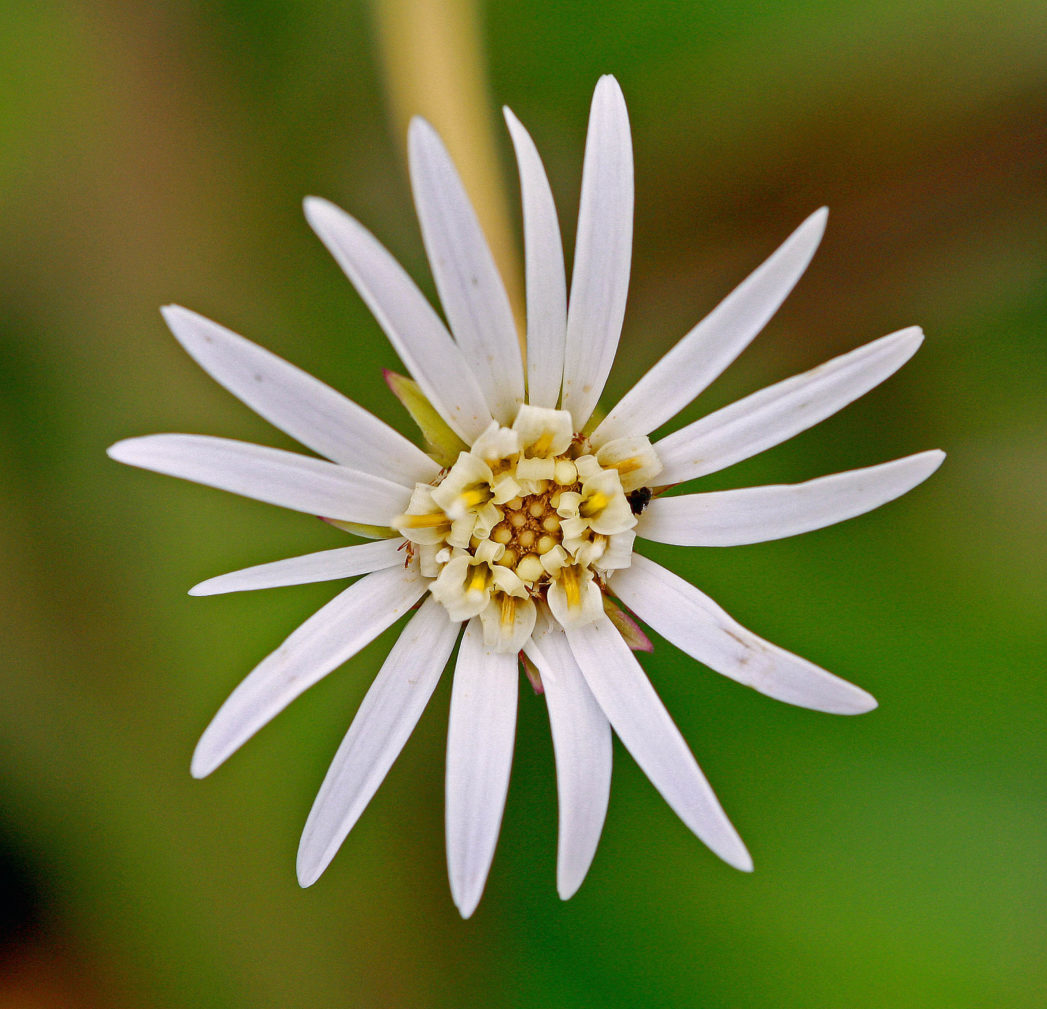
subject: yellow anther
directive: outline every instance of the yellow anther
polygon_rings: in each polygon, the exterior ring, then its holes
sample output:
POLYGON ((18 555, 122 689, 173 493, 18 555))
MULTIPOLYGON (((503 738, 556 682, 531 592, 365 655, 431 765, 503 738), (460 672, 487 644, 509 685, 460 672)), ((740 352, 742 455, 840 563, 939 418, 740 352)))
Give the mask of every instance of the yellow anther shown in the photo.
POLYGON ((549 513, 543 520, 541 524, 543 529, 548 533, 555 533, 560 527, 559 517, 555 514, 549 513))
POLYGON ((484 503, 489 500, 491 493, 489 487, 475 487, 466 490, 460 495, 460 499, 468 509, 484 503))
POLYGON ((552 444, 554 433, 546 430, 533 445, 530 453, 532 457, 542 457, 547 456, 552 444))
POLYGON ((644 461, 638 457, 630 457, 610 464, 618 470, 619 474, 624 475, 644 467, 644 461))
POLYGON ((436 527, 449 524, 450 520, 445 513, 435 513, 412 515, 399 515, 392 521, 392 527, 400 529, 405 528, 411 528, 415 529, 436 527))
POLYGON ((534 501, 529 507, 528 511, 531 516, 535 518, 539 518, 545 513, 545 505, 539 501, 534 501))
POLYGON ((567 604, 570 609, 575 609, 581 606, 581 581, 578 568, 572 565, 562 568, 562 575, 567 604))
POLYGON ((517 559, 517 553, 511 549, 506 549, 501 558, 500 562, 504 567, 512 568, 516 565, 517 559))
POLYGON ((503 522, 497 525, 493 530, 491 534, 491 539, 498 543, 505 545, 511 541, 512 537, 512 532, 507 524, 503 522))
POLYGON ((579 512, 583 517, 590 518, 600 513, 610 502, 610 497, 602 492, 596 491, 583 501, 579 508, 579 512))
POLYGON ((514 511, 511 515, 509 519, 510 524, 517 529, 522 528, 526 523, 526 517, 518 511, 514 511))
POLYGON ((486 565, 475 565, 470 567, 470 574, 467 583, 466 592, 481 592, 486 588, 487 578, 487 574, 486 565))
POLYGON ((556 544, 556 540, 551 536, 547 535, 543 535, 538 541, 537 548, 539 554, 544 554, 553 548, 556 544))
POLYGON ((534 544, 536 536, 532 530, 528 529, 523 529, 518 536, 518 543, 525 548, 529 548, 534 544))
POLYGON ((500 618, 501 624, 505 627, 511 627, 515 620, 515 616, 516 602, 515 598, 507 593, 501 594, 500 618))

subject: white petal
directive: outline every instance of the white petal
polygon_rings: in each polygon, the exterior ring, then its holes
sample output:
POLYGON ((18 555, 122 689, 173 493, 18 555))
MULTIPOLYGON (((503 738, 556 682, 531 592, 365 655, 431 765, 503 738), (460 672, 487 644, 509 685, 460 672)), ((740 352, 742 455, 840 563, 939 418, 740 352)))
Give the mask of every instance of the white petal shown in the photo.
POLYGON ((828 212, 823 207, 810 216, 777 251, 674 346, 626 395, 610 412, 593 434, 593 444, 628 435, 649 434, 679 412, 712 382, 741 352, 760 331, 784 300, 808 265, 822 237, 828 212))
POLYGON ((406 560, 401 537, 321 551, 268 563, 257 565, 205 580, 189 590, 189 595, 206 596, 232 592, 313 583, 350 577, 404 564, 406 560))
POLYGON ((107 454, 117 461, 188 480, 294 510, 345 521, 386 526, 409 503, 410 491, 403 485, 322 460, 267 447, 216 437, 178 434, 162 434, 124 440, 110 447, 107 454))
POLYGON ((205 777, 300 694, 357 653, 411 607, 427 588, 415 571, 397 567, 367 575, 339 594, 297 629, 238 685, 204 732, 193 755, 191 770, 194 777, 205 777))
POLYGON ((435 478, 440 466, 391 427, 323 383, 280 358, 227 329, 195 313, 178 306, 167 306, 161 311, 170 329, 189 354, 217 381, 266 420, 325 457, 360 471, 400 482, 408 486, 435 478))
POLYGON ((409 168, 414 198, 429 262, 452 333, 484 392, 492 415, 503 424, 510 424, 524 396, 523 366, 518 336, 507 294, 473 209, 447 150, 431 125, 417 117, 411 122, 408 133, 409 168))
POLYGON ((519 169, 523 210, 527 312, 527 400, 531 405, 555 409, 559 400, 563 371, 567 301, 563 247, 554 200, 541 160, 530 136, 511 111, 505 107, 504 113, 514 146, 519 169))
POLYGON ((597 85, 591 108, 584 160, 577 235, 567 325, 562 407, 572 413, 576 430, 581 430, 590 417, 602 393, 616 351, 625 311, 631 261, 633 205, 633 160, 628 116, 622 91, 613 77, 604 76, 597 85))
POLYGON ((654 499, 638 521, 637 534, 649 540, 687 546, 729 546, 765 542, 828 526, 874 509, 911 490, 934 472, 944 458, 944 453, 933 450, 874 466, 844 472, 796 484, 765 486, 654 499))
POLYGON ((470 444, 490 423, 491 414, 483 393, 464 356, 427 300, 403 269, 363 226, 328 201, 310 196, 304 203, 307 220, 352 282, 428 400, 457 434, 470 444))
POLYGON ((853 402, 899 369, 918 350, 924 336, 917 326, 887 336, 831 360, 807 372, 775 384, 704 417, 659 441, 655 450, 664 468, 657 481, 661 485, 674 484, 715 472, 783 442, 853 402))
POLYGON ((738 624, 714 602, 689 583, 649 559, 634 554, 630 567, 615 574, 611 586, 612 592, 654 630, 696 659, 718 672, 773 698, 799 706, 836 714, 859 714, 876 708, 876 700, 864 690, 827 672, 811 663, 764 640, 738 624))
POLYGON ((466 625, 455 670, 448 727, 446 778, 446 840, 451 894, 463 918, 469 918, 479 902, 493 857, 507 793, 515 730, 518 682, 518 659, 516 654, 498 654, 484 647, 480 618, 474 618, 466 625))
POLYGON ((752 862, 747 850, 724 812, 685 742, 629 648, 608 618, 604 616, 595 622, 566 632, 571 649, 588 684, 614 729, 639 765, 670 806, 690 829, 722 859, 740 870, 751 871, 752 862))
POLYGON ((589 869, 602 831, 608 805, 612 760, 610 725, 584 679, 562 631, 541 610, 535 632, 524 651, 539 669, 547 703, 555 753, 559 815, 557 878, 558 893, 565 901, 577 891, 589 869))
POLYGON ((442 605, 429 598, 405 627, 367 693, 325 777, 305 825, 298 852, 297 871, 301 886, 310 886, 322 874, 402 750, 437 685, 461 628, 450 621, 442 605))

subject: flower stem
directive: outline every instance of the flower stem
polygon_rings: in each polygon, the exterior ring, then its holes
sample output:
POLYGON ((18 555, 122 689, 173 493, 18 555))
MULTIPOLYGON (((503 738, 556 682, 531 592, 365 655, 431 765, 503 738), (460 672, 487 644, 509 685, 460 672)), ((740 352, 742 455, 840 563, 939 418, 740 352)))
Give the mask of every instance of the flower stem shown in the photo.
POLYGON ((523 327, 522 271, 510 219, 504 176, 499 168, 499 157, 483 54, 482 34, 477 0, 373 0, 382 69, 392 120, 401 149, 410 117, 421 114, 437 129, 455 161, 478 216, 507 289, 522 341, 523 327))

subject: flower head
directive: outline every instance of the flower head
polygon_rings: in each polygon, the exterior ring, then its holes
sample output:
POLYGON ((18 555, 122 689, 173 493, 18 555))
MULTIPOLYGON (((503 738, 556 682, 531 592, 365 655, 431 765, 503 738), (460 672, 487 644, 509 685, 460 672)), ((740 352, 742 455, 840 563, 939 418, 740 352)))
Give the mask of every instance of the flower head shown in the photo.
POLYGON ((207 775, 290 702, 413 608, 413 613, 382 666, 331 765, 305 826, 298 858, 299 880, 308 886, 323 872, 404 745, 460 639, 452 692, 446 768, 446 830, 451 892, 463 916, 473 913, 481 895, 499 831, 511 764, 521 652, 547 700, 556 759, 559 802, 558 890, 565 899, 578 888, 593 858, 607 808, 613 729, 682 820, 726 862, 748 871, 751 859, 630 648, 642 638, 623 606, 702 664, 770 696, 817 710, 850 714, 876 706, 868 693, 749 633, 692 585, 633 550, 637 538, 684 546, 727 546, 785 537, 850 518, 900 496, 931 474, 944 456, 935 451, 803 483, 665 496, 663 492, 752 456, 819 422, 887 378, 914 353, 923 337, 917 328, 902 330, 707 415, 652 444, 648 437, 694 399, 758 333, 803 273, 821 238, 827 213, 817 211, 761 266, 671 350, 599 421, 594 412, 614 358, 624 315, 630 265, 633 193, 631 142, 624 99, 613 77, 598 83, 591 109, 569 300, 557 214, 539 157, 524 127, 505 111, 519 165, 524 214, 527 296, 526 366, 505 290, 451 160, 432 127, 417 119, 409 131, 411 183, 447 326, 398 264, 360 224, 325 200, 307 199, 306 216, 373 312, 412 377, 389 380, 424 429, 428 452, 314 378, 211 321, 179 307, 164 308, 164 317, 183 346, 214 378, 265 418, 323 458, 209 437, 165 434, 122 441, 109 450, 114 459, 321 516, 370 542, 268 563, 208 580, 190 591, 199 595, 362 576, 304 623, 237 687, 206 730, 193 756, 193 775, 207 775))

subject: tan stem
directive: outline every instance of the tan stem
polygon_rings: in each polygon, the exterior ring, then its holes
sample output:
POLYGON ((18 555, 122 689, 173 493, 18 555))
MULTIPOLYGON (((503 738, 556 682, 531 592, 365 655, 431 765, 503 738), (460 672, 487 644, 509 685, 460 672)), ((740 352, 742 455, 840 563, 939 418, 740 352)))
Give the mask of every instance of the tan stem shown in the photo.
POLYGON ((478 3, 473 0, 373 0, 385 84, 399 148, 403 151, 408 121, 413 115, 421 115, 437 129, 454 159, 478 216, 507 289, 521 336, 523 313, 522 274, 494 132, 495 122, 486 76, 478 3))

